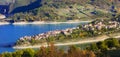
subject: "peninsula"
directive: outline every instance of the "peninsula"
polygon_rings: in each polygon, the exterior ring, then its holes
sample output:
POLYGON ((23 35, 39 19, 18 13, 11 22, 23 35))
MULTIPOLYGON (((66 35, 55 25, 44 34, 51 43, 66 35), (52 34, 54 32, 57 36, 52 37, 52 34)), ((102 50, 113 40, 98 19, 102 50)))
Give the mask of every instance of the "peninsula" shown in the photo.
MULTIPOLYGON (((20 48, 18 47, 25 48, 29 47, 33 48, 33 47, 35 48, 37 44, 37 47, 39 47, 43 45, 43 46, 47 46, 47 43, 52 42, 54 42, 56 46, 67 44, 65 45, 71 45, 68 43, 72 43, 72 42, 77 44, 84 43, 95 42, 104 40, 108 38, 110 38, 109 35, 114 34, 115 34, 120 31, 120 23, 117 18, 115 19, 105 19, 105 20, 103 19, 99 20, 95 20, 87 24, 83 25, 79 25, 78 27, 65 29, 66 30, 59 30, 51 31, 44 33, 33 36, 26 36, 22 37, 17 41, 15 46, 13 47, 16 48, 20 48), (103 36, 107 36, 102 38, 100 38, 103 36), (100 37, 97 36, 101 36, 101 37, 100 37), (89 39, 87 40, 84 39, 89 39), (81 39, 81 43, 80 41, 81 39), (82 41, 83 39, 83 43, 82 41), (91 39, 93 40, 90 40, 91 39), (88 41, 89 40, 91 41, 88 41)), ((119 38, 119 35, 115 36, 113 37, 119 38)))

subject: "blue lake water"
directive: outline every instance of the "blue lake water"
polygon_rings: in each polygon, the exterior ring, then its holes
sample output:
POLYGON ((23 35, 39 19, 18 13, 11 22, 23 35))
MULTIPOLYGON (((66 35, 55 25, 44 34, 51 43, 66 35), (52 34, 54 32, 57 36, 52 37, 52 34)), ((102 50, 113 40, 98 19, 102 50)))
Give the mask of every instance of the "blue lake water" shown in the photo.
POLYGON ((0 25, 0 53, 8 51, 8 52, 12 52, 15 51, 13 48, 1 47, 2 45, 9 44, 16 42, 16 40, 20 39, 19 38, 27 35, 28 36, 37 35, 35 34, 44 33, 49 31, 58 30, 62 30, 68 28, 72 28, 78 26, 80 24, 86 24, 82 22, 81 23, 77 23, 65 24, 66 23, 62 24, 40 24, 34 25, 36 24, 32 25, 34 24, 20 25, 11 25, 13 24, 7 25, 0 25))

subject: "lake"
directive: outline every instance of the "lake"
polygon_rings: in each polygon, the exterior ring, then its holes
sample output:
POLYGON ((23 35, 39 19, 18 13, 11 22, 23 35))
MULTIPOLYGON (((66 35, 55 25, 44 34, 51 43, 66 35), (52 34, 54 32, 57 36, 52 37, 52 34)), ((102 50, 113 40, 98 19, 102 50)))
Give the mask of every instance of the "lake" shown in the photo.
POLYGON ((15 25, 11 24, 7 25, 0 25, 0 53, 7 51, 7 52, 11 52, 16 51, 11 47, 7 48, 9 47, 3 47, 4 45, 11 44, 15 43, 20 37, 27 36, 32 36, 37 34, 44 33, 49 31, 58 30, 63 30, 63 29, 76 27, 80 24, 85 24, 88 22, 82 22, 80 23, 73 23, 65 24, 67 23, 59 24, 33 24, 19 25, 15 25))

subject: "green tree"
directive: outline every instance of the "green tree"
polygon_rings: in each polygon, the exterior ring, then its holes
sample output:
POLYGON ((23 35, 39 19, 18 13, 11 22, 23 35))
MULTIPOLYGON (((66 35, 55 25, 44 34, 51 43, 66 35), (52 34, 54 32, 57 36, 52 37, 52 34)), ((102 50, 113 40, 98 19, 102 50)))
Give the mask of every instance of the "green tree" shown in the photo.
POLYGON ((106 40, 105 39, 106 45, 110 48, 115 47, 119 47, 119 41, 117 39, 113 38, 110 39, 106 40))
POLYGON ((98 49, 97 45, 95 44, 97 43, 93 43, 90 48, 90 50, 97 51, 98 49))
POLYGON ((13 53, 6 52, 2 54, 2 57, 13 57, 12 54, 13 53))
POLYGON ((99 49, 101 49, 101 51, 104 51, 108 49, 108 48, 104 41, 102 42, 100 42, 96 43, 99 49))
POLYGON ((19 51, 16 51, 12 53, 13 57, 22 57, 23 51, 21 50, 17 50, 19 51))
POLYGON ((35 52, 34 51, 33 49, 27 49, 23 50, 23 52, 22 57, 33 57, 35 52))
POLYGON ((37 42, 36 41, 33 37, 30 42, 32 46, 33 45, 37 42))

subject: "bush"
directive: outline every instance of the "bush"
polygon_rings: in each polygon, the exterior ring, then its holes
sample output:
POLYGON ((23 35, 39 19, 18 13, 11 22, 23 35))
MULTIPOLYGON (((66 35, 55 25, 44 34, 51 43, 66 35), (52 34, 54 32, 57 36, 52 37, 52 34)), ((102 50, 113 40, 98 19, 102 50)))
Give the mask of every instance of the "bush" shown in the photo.
POLYGON ((98 51, 98 45, 97 47, 96 43, 92 43, 94 44, 91 44, 90 50, 97 51, 98 51))
POLYGON ((108 48, 104 41, 102 42, 100 42, 96 43, 98 47, 101 51, 104 51, 108 49, 108 48))
POLYGON ((117 39, 113 38, 105 40, 106 44, 108 47, 109 48, 115 47, 119 47, 119 41, 117 39))
POLYGON ((2 57, 13 57, 12 54, 13 53, 6 52, 2 54, 2 57))
POLYGON ((13 51, 12 56, 15 57, 22 57, 23 51, 21 50, 19 50, 14 52, 13 51))
POLYGON ((32 49, 27 49, 23 51, 22 57, 33 57, 34 55, 34 50, 32 49))

